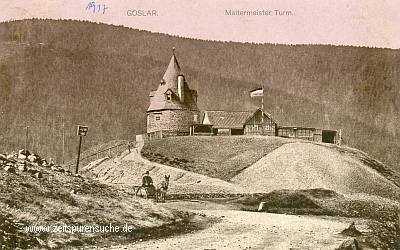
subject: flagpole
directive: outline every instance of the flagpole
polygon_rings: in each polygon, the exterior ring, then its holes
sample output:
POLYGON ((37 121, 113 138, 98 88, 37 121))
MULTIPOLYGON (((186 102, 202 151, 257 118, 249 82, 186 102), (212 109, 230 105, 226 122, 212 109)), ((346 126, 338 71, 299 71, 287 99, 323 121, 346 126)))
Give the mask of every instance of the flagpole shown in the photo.
POLYGON ((262 113, 261 114, 262 118, 261 116, 262 120, 261 118, 262 122, 262 136, 264 133, 264 112, 263 114, 264 106, 264 98, 263 85, 262 88, 262 100, 261 109, 262 113))
MULTIPOLYGON (((262 85, 260 89, 259 87, 251 91, 250 92, 250 97, 262 97, 261 102, 261 108, 258 109, 261 110, 261 134, 263 135, 264 133, 264 92, 264 88, 262 85), (261 94, 260 92, 261 90, 261 94)), ((254 123, 254 125, 257 125, 257 134, 259 134, 259 126, 260 124, 254 123)))

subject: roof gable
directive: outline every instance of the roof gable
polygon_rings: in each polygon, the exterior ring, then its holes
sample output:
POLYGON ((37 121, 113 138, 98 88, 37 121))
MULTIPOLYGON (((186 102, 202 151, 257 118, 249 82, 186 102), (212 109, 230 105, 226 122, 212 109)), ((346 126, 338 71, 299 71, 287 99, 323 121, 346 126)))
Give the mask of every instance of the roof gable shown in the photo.
POLYGON ((245 123, 246 123, 256 115, 257 115, 258 112, 263 112, 264 117, 265 117, 273 121, 274 122, 275 122, 271 115, 272 114, 266 113, 268 112, 262 111, 260 108, 258 109, 253 113, 252 114, 251 116, 246 119, 245 123))
MULTIPOLYGON (((243 126, 248 118, 252 116, 253 112, 249 111, 205 111, 205 115, 203 119, 203 122, 209 122, 209 125, 212 125, 214 129, 215 128, 243 128, 243 126)), ((206 124, 208 123, 203 123, 206 124)))
POLYGON ((202 117, 202 122, 200 123, 207 125, 211 125, 211 122, 208 115, 207 111, 205 111, 202 117))

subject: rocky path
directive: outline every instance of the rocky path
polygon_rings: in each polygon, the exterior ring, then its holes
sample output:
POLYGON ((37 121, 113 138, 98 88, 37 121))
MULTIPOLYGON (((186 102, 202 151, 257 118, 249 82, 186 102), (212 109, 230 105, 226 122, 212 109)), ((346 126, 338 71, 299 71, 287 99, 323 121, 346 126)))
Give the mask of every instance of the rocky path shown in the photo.
POLYGON ((129 188, 130 185, 140 185, 142 176, 144 172, 149 171, 154 183, 159 183, 164 179, 164 175, 169 175, 171 176, 169 188, 169 193, 191 194, 198 193, 244 193, 245 191, 238 185, 234 184, 215 178, 184 170, 161 164, 152 162, 142 157, 140 153, 143 146, 143 142, 138 142, 131 152, 123 152, 120 156, 113 159, 108 159, 90 164, 83 169, 89 170, 94 174, 96 179, 104 183, 129 188))
MULTIPOLYGON (((115 246, 110 249, 335 249, 347 238, 338 234, 351 223, 351 219, 328 217, 301 216, 293 215, 273 214, 220 209, 218 210, 196 210, 208 216, 215 216, 221 218, 221 222, 214 224, 207 229, 188 234, 162 239, 153 240, 122 246, 115 246)), ((366 225, 359 224, 363 222, 358 221, 358 228, 365 229, 366 225)), ((184 207, 187 206, 183 203, 174 206, 184 207)))

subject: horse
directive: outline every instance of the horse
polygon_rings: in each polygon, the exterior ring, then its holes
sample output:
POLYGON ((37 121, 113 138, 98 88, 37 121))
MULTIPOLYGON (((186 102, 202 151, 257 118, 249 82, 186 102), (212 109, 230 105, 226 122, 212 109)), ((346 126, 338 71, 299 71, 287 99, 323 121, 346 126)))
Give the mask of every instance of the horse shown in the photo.
POLYGON ((165 203, 166 194, 168 189, 169 183, 170 175, 166 175, 165 174, 164 179, 157 187, 155 191, 156 201, 157 202, 165 203))

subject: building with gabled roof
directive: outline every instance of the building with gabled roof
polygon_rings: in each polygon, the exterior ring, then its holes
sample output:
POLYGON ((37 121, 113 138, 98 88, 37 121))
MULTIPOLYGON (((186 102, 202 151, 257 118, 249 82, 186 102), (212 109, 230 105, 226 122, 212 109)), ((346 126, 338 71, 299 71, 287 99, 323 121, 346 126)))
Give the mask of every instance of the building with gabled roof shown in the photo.
POLYGON ((217 110, 219 111, 204 111, 204 115, 203 117, 202 124, 209 125, 213 125, 211 126, 215 129, 228 129, 226 128, 235 129, 243 129, 243 126, 247 119, 251 117, 254 112, 246 111, 223 111, 217 110))
POLYGON ((150 104, 147 110, 147 133, 149 134, 161 131, 165 136, 184 135, 189 135, 190 131, 190 127, 194 124, 199 122, 199 110, 197 106, 197 91, 190 89, 182 72, 174 51, 167 68, 158 86, 157 90, 150 92, 150 104))
POLYGON ((201 122, 201 125, 194 125, 193 130, 194 134, 200 134, 227 135, 276 135, 276 123, 269 113, 263 112, 260 108, 255 111, 204 111, 201 122))

